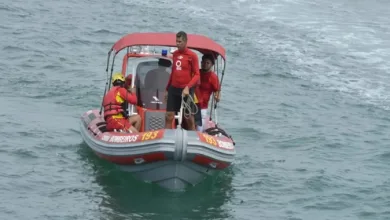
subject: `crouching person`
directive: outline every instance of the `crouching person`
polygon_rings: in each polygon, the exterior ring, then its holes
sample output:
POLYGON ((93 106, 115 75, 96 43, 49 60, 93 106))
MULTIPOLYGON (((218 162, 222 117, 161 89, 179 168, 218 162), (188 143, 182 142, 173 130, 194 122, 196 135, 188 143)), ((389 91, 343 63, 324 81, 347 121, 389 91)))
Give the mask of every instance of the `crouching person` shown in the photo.
POLYGON ((126 113, 126 108, 123 104, 126 102, 136 105, 137 103, 137 98, 134 91, 130 92, 124 88, 125 83, 125 79, 122 73, 115 73, 112 78, 113 85, 112 87, 105 96, 103 100, 104 118, 107 124, 107 131, 122 130, 132 133, 138 133, 138 130, 132 126, 126 113))

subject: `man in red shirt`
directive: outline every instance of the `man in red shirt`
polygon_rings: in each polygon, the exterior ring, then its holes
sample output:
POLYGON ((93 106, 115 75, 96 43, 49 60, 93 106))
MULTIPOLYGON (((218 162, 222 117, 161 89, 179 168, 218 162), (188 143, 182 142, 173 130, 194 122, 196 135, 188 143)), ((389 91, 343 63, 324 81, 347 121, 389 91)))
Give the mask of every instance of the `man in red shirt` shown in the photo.
MULTIPOLYGON (((185 102, 190 94, 193 98, 194 91, 194 87, 199 83, 200 78, 199 67, 199 63, 197 55, 187 47, 187 33, 181 31, 176 34, 176 45, 178 49, 173 54, 173 62, 172 71, 166 87, 166 99, 167 103, 166 112, 166 120, 165 129, 172 129, 172 122, 173 122, 175 113, 179 112, 181 107, 182 96, 185 96, 184 100, 185 102)), ((187 130, 196 130, 195 126, 194 117, 192 113, 189 118, 183 118, 187 128, 187 130)), ((192 112, 194 107, 192 104, 192 112)))
POLYGON ((214 92, 214 96, 217 103, 218 102, 220 98, 220 87, 218 77, 212 70, 213 65, 214 67, 215 61, 214 57, 210 54, 206 54, 202 56, 200 75, 201 81, 201 82, 199 86, 199 92, 201 97, 200 99, 200 103, 202 119, 202 130, 205 125, 205 121, 207 117, 207 113, 208 105, 210 99, 210 95, 214 92))
POLYGON ((138 130, 132 127, 128 118, 124 104, 128 102, 132 104, 137 104, 137 98, 135 94, 135 90, 129 92, 124 88, 125 80, 124 76, 120 73, 115 73, 112 78, 113 85, 111 89, 107 93, 103 99, 104 116, 105 122, 106 120, 107 126, 106 124, 107 131, 113 131, 114 129, 119 130, 123 130, 127 132, 134 133, 138 133, 138 130))

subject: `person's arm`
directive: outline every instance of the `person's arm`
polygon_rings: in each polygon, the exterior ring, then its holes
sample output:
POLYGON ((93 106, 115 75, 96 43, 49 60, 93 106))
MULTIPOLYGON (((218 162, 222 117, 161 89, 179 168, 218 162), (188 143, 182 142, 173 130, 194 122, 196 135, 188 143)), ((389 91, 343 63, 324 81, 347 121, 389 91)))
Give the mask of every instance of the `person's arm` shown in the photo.
POLYGON ((217 102, 220 100, 220 87, 217 75, 215 73, 211 73, 213 74, 211 75, 213 79, 212 82, 212 87, 214 94, 214 96, 217 102))
POLYGON ((125 88, 121 88, 117 91, 119 92, 121 97, 127 101, 129 103, 135 105, 137 104, 137 96, 135 94, 128 92, 125 88))
POLYGON ((175 60, 176 55, 177 54, 173 53, 172 61, 172 65, 171 72, 166 86, 166 90, 167 92, 172 82, 172 77, 174 70, 173 64, 175 60))
POLYGON ((198 103, 202 103, 203 101, 203 99, 199 86, 196 86, 194 92, 194 97, 196 95, 198 102, 198 103))
POLYGON ((168 82, 166 87, 166 91, 168 91, 169 86, 170 87, 172 80, 172 78, 173 68, 170 74, 168 82))
POLYGON ((190 82, 187 84, 188 88, 191 88, 197 84, 200 79, 199 65, 199 61, 197 55, 194 53, 192 53, 191 65, 191 69, 193 74, 193 76, 190 82))

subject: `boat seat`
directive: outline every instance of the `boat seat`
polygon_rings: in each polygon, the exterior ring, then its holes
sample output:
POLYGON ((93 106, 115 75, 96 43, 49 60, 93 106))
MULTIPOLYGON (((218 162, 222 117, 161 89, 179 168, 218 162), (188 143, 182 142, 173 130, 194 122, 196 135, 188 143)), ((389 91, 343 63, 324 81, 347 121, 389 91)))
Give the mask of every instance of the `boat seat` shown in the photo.
MULTIPOLYGON (((137 106, 137 110, 142 120, 141 127, 140 131, 149 131, 161 129, 165 128, 165 117, 166 111, 164 110, 155 110, 147 109, 137 106)), ((174 129, 176 126, 175 120, 174 119, 172 123, 174 129)))
MULTIPOLYGON (((165 97, 165 88, 169 79, 171 70, 172 62, 171 60, 161 58, 157 60, 148 60, 139 64, 136 71, 137 75, 144 76, 139 78, 143 78, 143 87, 137 87, 138 106, 136 108, 138 115, 140 115, 142 121, 140 131, 142 132, 156 130, 165 128, 166 103, 163 101, 165 97)), ((175 129, 175 119, 172 124, 175 129)))
POLYGON ((150 130, 156 130, 165 128, 165 116, 166 112, 164 111, 158 111, 146 110, 144 113, 144 129, 149 131, 150 130))

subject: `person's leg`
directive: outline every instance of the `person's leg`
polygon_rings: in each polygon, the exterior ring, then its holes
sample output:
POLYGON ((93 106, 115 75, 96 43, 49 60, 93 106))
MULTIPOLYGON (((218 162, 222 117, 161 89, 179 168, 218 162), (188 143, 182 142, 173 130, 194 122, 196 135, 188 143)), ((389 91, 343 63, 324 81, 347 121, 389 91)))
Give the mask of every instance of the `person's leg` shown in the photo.
POLYGON ((187 122, 184 117, 183 115, 183 118, 181 126, 183 129, 188 130, 188 127, 187 122))
POLYGON ((200 104, 198 102, 196 105, 197 107, 197 111, 194 117, 195 117, 195 122, 197 130, 198 131, 203 131, 203 126, 201 112, 200 104))
POLYGON ((207 109, 201 109, 200 112, 201 110, 202 125, 203 129, 207 129, 206 123, 207 124, 209 124, 205 122, 207 121, 208 123, 207 116, 207 110, 209 109, 205 108, 207 109))
MULTIPOLYGON (((191 103, 191 113, 190 113, 188 118, 187 118, 183 116, 185 118, 183 118, 186 122, 187 127, 186 125, 187 130, 191 130, 196 131, 195 121, 194 117, 194 113, 193 115, 195 109, 194 105, 195 105, 192 101, 191 103)), ((190 94, 189 94, 194 100, 194 89, 192 88, 190 90, 190 94)), ((184 101, 187 101, 188 97, 186 97, 185 96, 184 101)), ((187 113, 189 113, 188 111, 187 113)))
POLYGON ((128 119, 124 118, 110 118, 105 122, 107 122, 107 126, 106 126, 108 131, 112 131, 117 130, 115 131, 120 132, 120 130, 124 131, 128 131, 132 133, 138 133, 138 131, 133 127, 131 125, 128 119))
POLYGON ((116 119, 117 122, 120 126, 122 130, 127 131, 131 133, 139 133, 139 131, 131 125, 128 119, 124 118, 119 118, 121 119, 116 119))
POLYGON ((129 117, 129 121, 132 126, 139 131, 141 127, 141 117, 138 115, 133 115, 129 117))
POLYGON ((188 118, 184 118, 186 125, 186 130, 191 130, 196 131, 195 121, 194 119, 194 115, 190 114, 188 118))
POLYGON ((168 95, 166 108, 165 127, 167 129, 172 129, 172 126, 175 114, 176 113, 180 111, 181 103, 181 89, 177 88, 170 87, 168 90, 168 95))
POLYGON ((131 133, 139 133, 139 131, 134 127, 132 126, 128 128, 127 131, 129 131, 131 133))
POLYGON ((187 127, 186 125, 186 130, 191 130, 196 131, 195 120, 194 121, 194 116, 193 114, 189 114, 187 119, 185 116, 184 118, 184 122, 185 120, 187 127))

